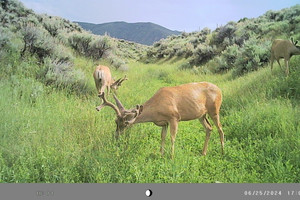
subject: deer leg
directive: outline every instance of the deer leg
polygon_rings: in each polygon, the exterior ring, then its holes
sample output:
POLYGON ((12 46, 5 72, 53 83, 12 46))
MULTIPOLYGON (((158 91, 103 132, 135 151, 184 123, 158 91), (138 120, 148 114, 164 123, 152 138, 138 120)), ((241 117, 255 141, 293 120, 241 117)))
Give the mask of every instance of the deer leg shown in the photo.
POLYGON ((107 93, 109 96, 110 92, 110 86, 106 86, 107 88, 107 93))
POLYGON ((164 153, 165 139, 165 138, 167 134, 168 124, 162 127, 161 136, 161 149, 160 150, 162 156, 164 153))
POLYGON ((222 126, 219 119, 219 114, 216 114, 210 117, 213 119, 213 120, 218 129, 218 131, 220 136, 221 148, 221 152, 223 156, 224 154, 224 133, 222 129, 222 126))
POLYGON ((285 60, 286 72, 286 76, 290 75, 289 74, 289 65, 288 64, 289 62, 286 58, 285 60))
POLYGON ((271 73, 273 68, 274 57, 272 54, 271 56, 270 62, 271 66, 271 73))
POLYGON ((278 63, 282 71, 284 70, 281 65, 279 59, 277 59, 277 63, 278 63))
POLYGON ((95 84, 97 89, 98 95, 99 97, 101 86, 100 88, 100 84, 99 80, 96 80, 95 78, 95 84))
POLYGON ((210 123, 209 122, 206 117, 206 115, 204 115, 204 116, 199 119, 199 120, 205 129, 206 131, 206 137, 202 153, 202 155, 206 155, 208 146, 208 143, 209 141, 212 128, 210 123))
POLYGON ((174 159, 174 148, 176 136, 177 131, 178 127, 178 123, 177 119, 174 119, 170 121, 170 127, 171 141, 172 147, 171 151, 172 149, 171 154, 171 158, 174 159))

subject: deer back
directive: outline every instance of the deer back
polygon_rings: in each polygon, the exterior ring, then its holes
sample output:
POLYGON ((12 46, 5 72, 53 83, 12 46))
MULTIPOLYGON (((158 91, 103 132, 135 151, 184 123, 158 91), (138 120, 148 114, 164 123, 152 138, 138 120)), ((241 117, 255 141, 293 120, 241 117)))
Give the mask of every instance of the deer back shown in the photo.
POLYGON ((111 85, 113 81, 111 75, 110 69, 106 66, 101 65, 97 66, 93 74, 95 81, 97 81, 102 85, 110 86, 111 85))
POLYGON ((298 51, 300 54, 300 51, 292 41, 288 40, 276 39, 273 43, 271 48, 271 52, 275 57, 276 59, 283 58, 289 59, 293 54, 297 54, 298 51))
POLYGON ((175 118, 179 121, 186 121, 196 119, 202 116, 207 113, 212 114, 218 114, 221 104, 222 100, 222 96, 221 91, 218 87, 211 83, 205 82, 198 83, 190 83, 177 86, 173 87, 164 87, 158 90, 143 106, 143 111, 136 120, 135 123, 143 122, 148 121, 152 121, 157 124, 163 124, 168 121, 172 118, 175 118))

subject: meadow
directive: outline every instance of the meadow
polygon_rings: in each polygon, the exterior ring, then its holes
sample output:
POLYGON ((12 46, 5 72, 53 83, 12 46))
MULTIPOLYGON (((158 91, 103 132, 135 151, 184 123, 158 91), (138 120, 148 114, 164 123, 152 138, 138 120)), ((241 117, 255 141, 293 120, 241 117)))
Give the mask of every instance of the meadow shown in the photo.
MULTIPOLYGON (((300 56, 294 56, 290 61, 290 73, 287 77, 276 62, 272 74, 269 65, 270 52, 272 41, 278 38, 300 40, 300 5, 276 11, 269 11, 259 17, 250 19, 244 18, 236 22, 232 21, 212 31, 207 28, 197 32, 183 33, 177 36, 170 36, 155 43, 151 47, 109 37, 94 35, 82 29, 79 25, 62 18, 35 13, 17 0, 8 0, 0 3, 0 182, 9 183, 213 183, 217 182, 230 183, 300 183, 300 163, 300 56), (167 135, 165 155, 160 155, 161 128, 151 123, 137 124, 128 129, 118 142, 114 138, 116 113, 111 108, 105 107, 99 113, 95 109, 100 103, 91 73, 99 63, 110 67, 115 78, 126 76, 130 79, 124 82, 117 92, 118 97, 126 108, 131 108, 146 101, 161 87, 179 85, 185 83, 207 81, 216 84, 223 91, 223 101, 220 112, 220 118, 225 135, 225 154, 221 155, 219 135, 214 125, 206 156, 201 155, 205 137, 204 129, 198 120, 179 123, 175 146, 175 158, 171 160, 170 149, 170 134, 167 135)), ((108 100, 113 101, 112 95, 108 100)))
MULTIPOLYGON (((205 135, 204 129, 198 120, 180 122, 175 144, 175 160, 170 159, 170 135, 168 131, 166 143, 166 154, 162 157, 159 152, 161 128, 151 123, 137 124, 128 129, 117 143, 113 137, 115 129, 115 112, 107 106, 98 113, 94 108, 101 103, 96 94, 92 73, 97 63, 83 57, 77 57, 74 62, 75 68, 81 69, 88 78, 86 82, 86 93, 74 93, 67 89, 60 89, 43 84, 39 80, 25 74, 23 69, 30 64, 21 60, 14 64, 15 74, 4 78, 0 82, 0 106, 1 110, 0 127, 0 182, 27 183, 181 183, 212 183, 216 182, 233 183, 285 183, 300 182, 300 120, 300 79, 300 58, 296 57, 291 60, 290 74, 287 78, 277 64, 272 74, 268 66, 240 77, 233 77, 230 72, 221 74, 204 73, 198 68, 183 70, 178 69, 185 59, 169 59, 147 64, 131 60, 128 64, 129 71, 111 70, 114 77, 128 76, 129 80, 125 81, 116 94, 126 108, 131 108, 146 101, 161 87, 193 82, 207 81, 218 85, 223 93, 223 102, 220 113, 225 137, 225 154, 221 155, 218 133, 214 125, 207 156, 201 156, 205 135)), ((112 95, 108 98, 113 101, 112 95)), ((30 68, 34 69, 32 62, 30 68)))

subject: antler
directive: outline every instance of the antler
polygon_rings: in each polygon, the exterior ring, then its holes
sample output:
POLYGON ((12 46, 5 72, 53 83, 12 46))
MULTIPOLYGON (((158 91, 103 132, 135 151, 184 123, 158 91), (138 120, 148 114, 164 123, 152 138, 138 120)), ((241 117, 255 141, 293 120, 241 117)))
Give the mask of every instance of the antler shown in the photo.
POLYGON ((121 114, 118 108, 118 107, 115 106, 115 105, 108 101, 107 100, 105 96, 105 95, 104 91, 101 95, 98 96, 103 99, 103 104, 99 105, 101 106, 96 107, 96 110, 99 111, 104 107, 107 106, 109 106, 114 109, 117 115, 120 116, 121 116, 121 114))
POLYGON ((125 75, 124 78, 121 78, 114 82, 111 86, 112 87, 117 87, 115 89, 117 90, 120 85, 121 87, 121 85, 124 80, 128 80, 127 75, 125 75))
POLYGON ((116 104, 120 112, 124 112, 125 110, 124 106, 122 104, 115 94, 113 94, 113 96, 116 102, 116 104))
POLYGON ((291 37, 291 42, 296 46, 298 42, 298 40, 295 41, 293 37, 291 37))

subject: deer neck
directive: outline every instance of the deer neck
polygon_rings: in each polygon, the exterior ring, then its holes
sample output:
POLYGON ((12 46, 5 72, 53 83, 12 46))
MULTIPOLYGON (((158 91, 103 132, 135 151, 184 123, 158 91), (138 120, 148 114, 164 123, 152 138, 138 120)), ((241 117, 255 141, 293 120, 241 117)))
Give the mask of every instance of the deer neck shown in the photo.
POLYGON ((134 124, 139 123, 152 122, 154 121, 154 117, 153 114, 155 111, 154 112, 152 108, 151 110, 151 105, 150 105, 146 102, 143 106, 143 110, 141 114, 137 117, 134 123, 134 124))

